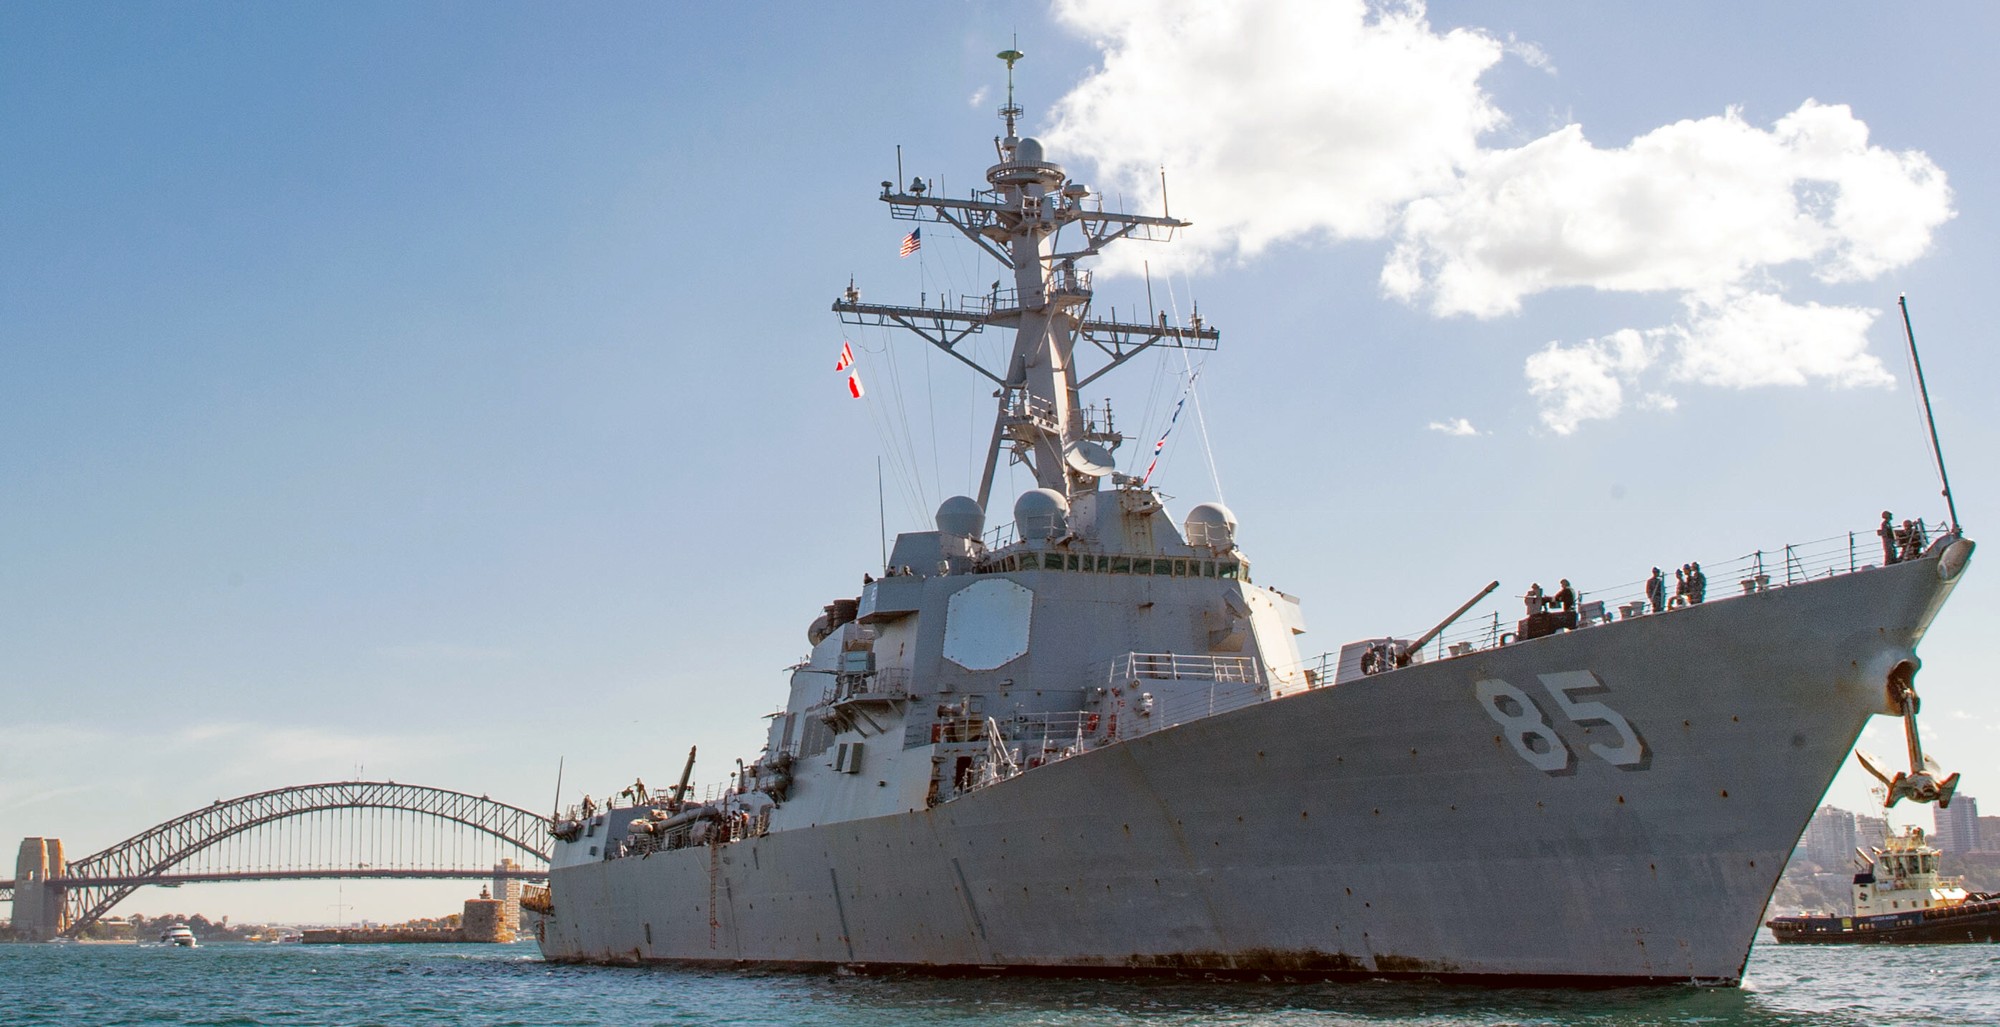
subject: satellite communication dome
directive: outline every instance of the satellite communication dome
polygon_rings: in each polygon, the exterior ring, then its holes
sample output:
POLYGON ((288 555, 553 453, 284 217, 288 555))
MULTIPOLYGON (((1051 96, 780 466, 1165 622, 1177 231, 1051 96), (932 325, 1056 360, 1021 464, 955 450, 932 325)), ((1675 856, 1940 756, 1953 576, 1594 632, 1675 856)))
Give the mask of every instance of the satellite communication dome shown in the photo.
POLYGON ((1016 147, 1014 156, 1016 161, 1028 163, 1044 163, 1044 147, 1038 139, 1031 137, 1025 137, 1020 140, 1016 147))
POLYGON ((1184 522, 1186 541, 1192 545, 1207 545, 1220 549, 1233 548, 1238 523, 1236 517, 1228 508, 1219 503, 1201 503, 1190 510, 1184 522))
POLYGON ((1017 533, 1024 539, 1049 537, 1067 531, 1066 522, 1069 506, 1065 497, 1057 491, 1046 488, 1039 488, 1023 493, 1016 501, 1014 511, 1017 533))
POLYGON ((984 512, 977 501, 967 496, 955 496, 945 500, 938 508, 935 517, 936 528, 943 534, 976 539, 984 533, 984 512))

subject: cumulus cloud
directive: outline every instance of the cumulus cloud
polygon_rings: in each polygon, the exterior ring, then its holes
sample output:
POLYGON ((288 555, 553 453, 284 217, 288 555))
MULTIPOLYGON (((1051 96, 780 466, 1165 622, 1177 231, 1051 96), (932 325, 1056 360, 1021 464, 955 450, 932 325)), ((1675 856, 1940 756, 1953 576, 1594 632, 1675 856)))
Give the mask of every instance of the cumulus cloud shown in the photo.
POLYGON ((1880 312, 1873 309, 1822 306, 1817 303, 1793 304, 1776 295, 1760 292, 1733 296, 1720 302, 1690 299, 1691 316, 1686 327, 1673 329, 1679 345, 1673 376, 1679 380, 1736 388, 1766 385, 1800 385, 1816 381, 1838 387, 1892 384, 1893 378, 1876 357, 1866 352, 1867 332, 1880 312))
POLYGON ((1445 422, 1435 421, 1430 422, 1427 426, 1429 430, 1456 437, 1469 437, 1481 434, 1466 418, 1460 417, 1445 422))
POLYGON ((1845 107, 1807 102, 1766 131, 1747 124, 1737 111, 1661 127, 1618 149, 1599 149, 1574 124, 1514 149, 1481 151, 1451 189, 1409 203, 1381 281, 1391 296, 1428 304, 1435 313, 1487 316, 1517 312, 1525 295, 1578 285, 1607 291, 1704 293, 1740 287, 1759 271, 1801 262, 1828 282, 1862 280, 1909 262, 1923 251, 1934 228, 1952 215, 1943 174, 1922 154, 1898 154, 1868 144, 1867 128, 1845 107))
POLYGON ((1523 369, 1532 394, 1539 400, 1541 424, 1558 434, 1569 435, 1586 421, 1608 419, 1628 407, 1628 396, 1636 394, 1638 407, 1672 411, 1678 402, 1662 389, 1663 382, 1690 383, 1739 389, 1771 385, 1821 384, 1836 387, 1886 385, 1894 380, 1878 359, 1866 352, 1867 332, 1880 313, 1872 309, 1793 304, 1772 293, 1754 292, 1717 297, 1689 296, 1684 318, 1674 324, 1644 331, 1624 329, 1574 345, 1553 341, 1527 359, 1523 369))
POLYGON ((1624 407, 1626 391, 1657 361, 1666 332, 1643 333, 1625 328, 1606 337, 1568 346, 1555 341, 1527 359, 1525 367, 1532 394, 1542 401, 1542 422, 1557 434, 1570 434, 1584 421, 1612 417, 1624 407))
POLYGON ((1552 57, 1532 43, 1475 29, 1434 30, 1420 2, 1251 0, 1223 6, 1191 0, 1058 0, 1058 17, 1098 45, 1103 62, 1057 105, 1047 140, 1056 159, 1094 163, 1104 191, 1134 209, 1159 209, 1161 166, 1171 169, 1173 206, 1200 224, 1181 256, 1200 261, 1249 259, 1277 244, 1307 240, 1384 240, 1390 244, 1379 281, 1385 294, 1442 316, 1500 317, 1517 313, 1532 296, 1563 289, 1674 296, 1684 313, 1673 325, 1618 330, 1583 342, 1551 342, 1523 365, 1546 426, 1561 434, 1633 406, 1672 409, 1665 386, 1878 385, 1893 379, 1866 347, 1878 310, 1793 299, 1798 282, 1827 287, 1870 280, 1919 258, 1954 210, 1944 174, 1925 154, 1881 148, 1849 107, 1807 100, 1765 128, 1733 109, 1656 128, 1618 146, 1599 147, 1575 124, 1509 148, 1481 144, 1506 119, 1480 85, 1485 72, 1509 57, 1553 73, 1552 57))
POLYGON ((1056 105, 1044 139, 1054 160, 1082 157, 1096 165, 1100 190, 1134 210, 1158 210, 1162 203, 1159 168, 1171 171, 1171 203, 1202 225, 1179 254, 1182 259, 1255 255, 1275 243, 1300 236, 1346 239, 1378 239, 1391 229, 1408 201, 1452 186, 1459 168, 1477 156, 1477 137, 1503 121, 1477 82, 1503 56, 1503 43, 1479 31, 1434 32, 1419 4, 1372 9, 1360 0, 1254 0, 1225 4, 1177 0, 1058 0, 1057 18, 1097 42, 1103 62, 1056 105))

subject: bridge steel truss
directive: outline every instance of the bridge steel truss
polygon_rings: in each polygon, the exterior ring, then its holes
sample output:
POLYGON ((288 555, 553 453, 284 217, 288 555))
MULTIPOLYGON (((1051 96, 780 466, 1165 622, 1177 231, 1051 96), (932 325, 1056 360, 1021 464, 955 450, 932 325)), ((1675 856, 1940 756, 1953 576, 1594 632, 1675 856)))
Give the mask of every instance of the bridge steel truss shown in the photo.
MULTIPOLYGON (((382 810, 433 818, 491 837, 518 850, 528 860, 547 866, 548 817, 488 798, 439 788, 390 782, 349 781, 292 786, 221 801, 163 823, 103 850, 69 863, 64 878, 47 883, 64 890, 68 908, 63 935, 74 936, 93 924, 120 901, 145 884, 175 882, 173 870, 201 852, 243 834, 284 821, 337 812, 382 810)), ((324 872, 327 877, 402 877, 434 875, 384 869, 369 872, 364 868, 324 872)), ((306 875, 297 872, 247 870, 238 879, 288 879, 306 875)), ((473 876, 492 876, 489 869, 473 876)))

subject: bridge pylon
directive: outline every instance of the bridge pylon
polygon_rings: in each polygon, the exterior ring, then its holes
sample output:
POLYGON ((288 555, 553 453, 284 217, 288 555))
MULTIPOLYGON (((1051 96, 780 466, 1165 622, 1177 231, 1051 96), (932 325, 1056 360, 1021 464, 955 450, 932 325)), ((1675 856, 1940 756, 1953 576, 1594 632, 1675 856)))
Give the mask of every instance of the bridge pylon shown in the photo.
POLYGON ((55 938, 69 927, 67 895, 63 886, 47 882, 68 876, 61 839, 32 837, 23 840, 18 850, 14 886, 12 919, 16 934, 24 940, 47 941, 55 938))

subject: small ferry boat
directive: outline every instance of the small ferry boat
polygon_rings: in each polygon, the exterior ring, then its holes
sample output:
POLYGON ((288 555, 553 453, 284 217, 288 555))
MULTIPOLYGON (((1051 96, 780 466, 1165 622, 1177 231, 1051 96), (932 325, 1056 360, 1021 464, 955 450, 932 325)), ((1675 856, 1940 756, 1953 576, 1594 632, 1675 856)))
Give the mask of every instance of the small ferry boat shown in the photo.
POLYGON ((187 926, 178 924, 165 929, 158 938, 161 943, 177 947, 196 947, 198 943, 195 935, 187 926))
POLYGON ((1902 834, 1888 838, 1887 848, 1875 848, 1872 854, 1856 851, 1860 871, 1853 878, 1853 916, 1805 915, 1778 917, 1766 922, 1780 943, 1951 943, 2000 941, 2000 894, 1967 892, 1955 881, 1938 876, 1939 849, 1929 844, 1922 829, 1908 826, 1902 834))

